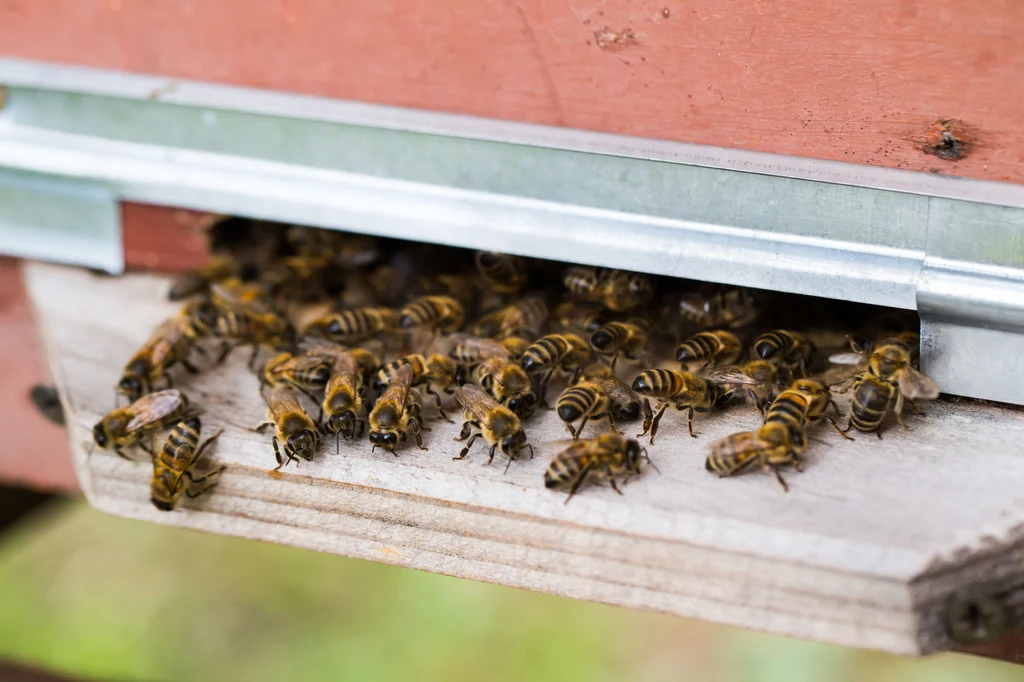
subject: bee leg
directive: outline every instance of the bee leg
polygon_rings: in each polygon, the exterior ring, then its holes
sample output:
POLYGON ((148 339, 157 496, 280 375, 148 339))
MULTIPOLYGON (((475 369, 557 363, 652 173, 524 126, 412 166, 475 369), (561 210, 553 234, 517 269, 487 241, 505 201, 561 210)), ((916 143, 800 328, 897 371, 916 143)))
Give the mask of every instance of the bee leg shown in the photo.
POLYGON ((841 416, 840 413, 837 403, 833 400, 830 399, 829 404, 834 410, 835 415, 837 418, 841 416))
POLYGON ((464 421, 459 437, 452 439, 458 441, 463 441, 470 436, 471 430, 471 423, 468 421, 464 421))
POLYGON ((907 429, 908 427, 905 422, 903 418, 902 413, 904 405, 904 397, 902 393, 898 393, 895 407, 894 411, 897 419, 902 428, 907 429))
POLYGON ((428 383, 425 387, 426 393, 433 396, 435 400, 438 413, 444 420, 450 423, 455 423, 448 416, 443 408, 443 407, 440 395, 436 392, 432 390, 428 383))
POLYGON ((478 432, 472 436, 464 447, 459 456, 453 457, 453 461, 465 458, 476 439, 482 435, 478 432))
POLYGON ((428 448, 424 446, 421 434, 421 425, 419 420, 414 418, 410 422, 414 438, 420 450, 427 450, 428 448))
POLYGON ((668 403, 663 403, 654 417, 651 426, 650 444, 653 445, 655 436, 657 432, 660 421, 668 406, 668 403))
POLYGON ((924 416, 924 414, 916 405, 912 399, 907 398, 906 401, 911 407, 918 416, 924 416))
POLYGON ((117 455, 126 460, 134 462, 134 458, 127 456, 118 446, 113 448, 117 455))
POLYGON ((275 435, 272 442, 276 460, 278 462, 278 466, 274 470, 276 471, 281 469, 284 464, 279 448, 279 443, 278 439, 275 435))
POLYGON ((259 353, 260 349, 259 344, 253 344, 251 354, 247 366, 251 371, 255 371, 256 363, 259 353))
POLYGON ((584 427, 590 418, 589 415, 585 415, 580 423, 579 427, 576 429, 576 433, 574 435, 574 439, 578 439, 584 427))
POLYGON ((209 471, 203 474, 199 475, 192 474, 191 470, 186 470, 185 475, 191 483, 200 483, 212 478, 216 477, 226 469, 226 465, 209 471))
POLYGON ((761 399, 757 396, 756 392, 752 390, 748 390, 748 395, 759 411, 760 414, 763 420, 765 416, 765 411, 761 399))
POLYGON ((694 409, 692 406, 688 406, 687 426, 690 437, 694 438, 698 437, 694 433, 692 427, 692 422, 694 413, 694 409))
POLYGON ((583 467, 577 476, 573 481, 566 499, 563 504, 568 504, 569 500, 573 497, 586 479, 589 472, 593 465, 592 463, 589 463, 583 467))
POLYGON ((488 459, 486 463, 488 465, 490 465, 492 461, 496 451, 497 447, 497 442, 490 447, 488 459))
POLYGON ((250 430, 261 434, 264 433, 267 428, 274 425, 274 423, 270 421, 265 421, 257 426, 250 429, 250 430))
POLYGON ((650 430, 653 417, 653 412, 648 398, 644 398, 642 405, 643 415, 644 413, 643 429, 642 433, 636 435, 637 439, 647 434, 650 430))
POLYGON ((778 468, 775 464, 769 462, 765 464, 765 467, 771 470, 774 474, 779 483, 782 487, 784 491, 788 493, 789 490, 788 485, 783 478, 778 468))
POLYGON ((190 489, 186 489, 185 493, 188 498, 194 499, 210 491, 218 485, 218 482, 214 482, 197 491, 190 489))
POLYGON ((529 443, 524 447, 528 447, 530 449, 531 457, 529 458, 533 459, 534 457, 534 450, 531 443, 530 445, 529 443))
POLYGON ((222 342, 222 343, 220 352, 216 361, 216 364, 219 365, 223 363, 231 352, 236 347, 226 341, 222 342))
POLYGON ((855 439, 847 435, 845 431, 839 427, 834 418, 830 416, 822 415, 819 419, 823 419, 832 425, 832 426, 844 439, 852 441, 855 439))
POLYGON ((619 354, 615 353, 612 357, 610 364, 610 368, 613 370, 615 369, 617 361, 619 354))
POLYGON ((201 459, 207 447, 219 437, 224 431, 220 430, 216 433, 202 442, 189 462, 188 466, 190 467, 201 459))
POLYGON ((195 365, 184 359, 180 359, 179 362, 189 373, 194 374, 198 374, 199 370, 195 365))
POLYGON ((620 432, 619 432, 615 425, 612 412, 610 409, 606 414, 609 424, 609 426, 612 432, 620 435, 624 435, 620 432))
POLYGON ((566 429, 569 431, 574 441, 578 439, 578 431, 575 430, 571 423, 565 422, 564 424, 566 429))

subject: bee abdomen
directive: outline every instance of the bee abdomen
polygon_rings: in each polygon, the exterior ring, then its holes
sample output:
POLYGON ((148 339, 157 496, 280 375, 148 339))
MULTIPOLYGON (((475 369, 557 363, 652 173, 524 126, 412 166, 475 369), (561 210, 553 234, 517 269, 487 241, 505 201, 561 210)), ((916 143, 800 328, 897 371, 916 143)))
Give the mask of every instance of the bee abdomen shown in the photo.
POLYGON ((623 325, 617 322, 610 322, 597 329, 591 336, 591 345, 598 350, 603 350, 620 346, 624 343, 630 331, 623 325))
POLYGON ((544 477, 545 487, 550 489, 563 487, 571 483, 576 477, 580 470, 578 461, 574 459, 562 458, 556 458, 551 463, 545 473, 544 477))
POLYGON ((880 382, 865 382, 860 384, 854 394, 851 404, 850 421, 857 430, 864 432, 874 431, 880 426, 888 411, 891 400, 891 390, 880 382))
POLYGON ((572 422, 589 413, 598 401, 598 396, 591 388, 580 386, 567 388, 557 400, 556 409, 560 419, 566 422, 572 422))
POLYGON ((511 293, 519 289, 525 284, 526 276, 526 270, 525 261, 520 257, 485 251, 478 251, 475 260, 478 270, 483 278, 497 288, 511 293))
POLYGON ((522 368, 527 371, 548 367, 561 361, 568 351, 568 345, 561 337, 547 336, 538 340, 528 347, 524 353, 521 363, 522 368))
POLYGON ((709 358, 715 351, 717 347, 712 338, 702 333, 700 333, 683 342, 677 349, 676 356, 677 361, 684 362, 690 362, 697 361, 709 358))
POLYGON ((578 296, 591 296, 597 288, 599 281, 599 276, 596 268, 586 267, 571 267, 566 271, 563 282, 567 290, 571 293, 578 296))
POLYGON ((425 359, 420 355, 409 355, 397 359, 383 366, 378 372, 374 384, 374 388, 381 388, 390 384, 400 368, 404 365, 410 365, 413 370, 413 382, 416 383, 424 374, 426 370, 426 366, 425 359))
POLYGON ((637 376, 632 385, 632 389, 644 395, 655 397, 668 397, 680 391, 681 385, 678 375, 667 369, 651 369, 643 372, 637 376))

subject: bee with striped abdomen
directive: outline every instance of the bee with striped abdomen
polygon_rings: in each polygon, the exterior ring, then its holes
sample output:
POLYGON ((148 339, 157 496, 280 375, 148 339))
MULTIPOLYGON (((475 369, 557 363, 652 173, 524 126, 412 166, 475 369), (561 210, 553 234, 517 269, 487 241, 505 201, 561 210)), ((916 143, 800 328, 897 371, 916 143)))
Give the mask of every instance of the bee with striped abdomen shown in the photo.
POLYGON ((610 366, 614 368, 620 354, 629 360, 637 360, 646 354, 648 340, 646 332, 640 325, 628 322, 608 322, 594 331, 590 338, 591 345, 597 355, 611 355, 610 366))
POLYGON ((676 351, 676 359, 683 364, 684 369, 692 369, 696 366, 700 368, 734 364, 739 358, 742 351, 742 345, 738 337, 731 332, 723 330, 716 331, 700 332, 688 338, 679 345, 676 351))
POLYGON ((753 322, 757 317, 760 311, 752 294, 745 288, 723 287, 715 295, 707 296, 696 292, 685 294, 679 299, 678 310, 681 317, 688 322, 704 329, 724 328, 739 329, 753 322))
POLYGON ((400 368, 409 365, 412 370, 412 387, 423 386, 426 393, 434 397, 438 412, 444 420, 451 422, 443 408, 441 398, 435 388, 450 393, 455 381, 458 368, 453 360, 436 352, 428 357, 421 354, 412 354, 401 357, 385 365, 378 370, 372 388, 380 389, 390 385, 400 368))
POLYGON ((201 422, 199 416, 192 416, 178 423, 170 432, 162 449, 153 460, 154 468, 150 486, 151 490, 151 502, 158 509, 164 511, 172 511, 183 495, 193 498, 207 492, 217 485, 215 481, 199 489, 194 488, 195 484, 202 483, 218 476, 224 470, 224 466, 199 474, 195 472, 195 468, 203 456, 207 447, 221 435, 222 430, 200 443, 201 422))
POLYGON ((427 429, 422 425, 420 397, 412 390, 413 378, 413 369, 411 365, 403 364, 396 370, 387 387, 375 404, 369 416, 370 431, 369 439, 373 446, 372 451, 379 446, 397 456, 395 450, 400 441, 406 441, 407 431, 411 430, 419 448, 423 450, 427 449, 423 444, 421 431, 427 429))
POLYGON ((805 375, 816 356, 816 347, 811 341, 799 333, 783 330, 774 330, 763 334, 756 339, 754 345, 754 350, 757 356, 766 361, 784 364, 795 372, 805 375))
MULTIPOLYGON (((686 371, 677 371, 666 369, 650 369, 639 374, 633 382, 632 389, 644 397, 644 418, 643 433, 637 434, 638 438, 650 433, 650 444, 653 444, 660 420, 667 408, 671 405, 678 411, 688 410, 687 422, 688 432, 691 437, 696 437, 692 429, 693 412, 710 412, 718 403, 727 399, 736 388, 722 384, 686 371), (653 413, 648 398, 652 398, 659 404, 657 414, 653 413)), ((735 386, 748 382, 752 384, 754 380, 738 375, 732 378, 735 386)))
POLYGON ((632 421, 639 417, 641 410, 640 396, 627 385, 616 377, 610 367, 602 364, 591 364, 581 371, 581 380, 564 390, 556 404, 556 412, 574 438, 578 439, 579 435, 587 422, 591 419, 607 418, 612 431, 618 433, 615 424, 616 420, 632 421), (578 428, 574 429, 572 423, 581 420, 578 428))
POLYGON ((521 360, 521 367, 529 374, 545 374, 538 383, 538 388, 541 404, 546 406, 546 397, 547 387, 554 372, 559 369, 573 376, 573 381, 578 378, 578 374, 590 359, 591 353, 589 345, 581 338, 574 334, 549 334, 538 339, 527 348, 521 360))
MULTIPOLYGON (((189 410, 189 403, 186 395, 176 389, 168 389, 144 395, 127 407, 116 409, 104 416, 93 428, 93 437, 96 445, 103 449, 113 449, 121 458, 130 459, 121 450, 141 443, 142 437, 150 435, 185 417, 189 410)), ((141 447, 152 455, 153 451, 142 442, 141 447)))
POLYGON ((326 432, 336 434, 336 450, 341 448, 337 440, 339 436, 348 439, 361 436, 365 426, 365 421, 362 417, 364 410, 362 396, 364 392, 366 377, 377 370, 380 361, 373 353, 361 348, 346 350, 339 350, 332 353, 331 373, 324 391, 324 397, 322 405, 322 419, 326 432))
POLYGON ((350 344, 359 342, 397 328, 398 317, 392 309, 380 307, 359 307, 340 310, 320 317, 309 324, 303 332, 303 335, 311 335, 327 339, 336 343, 350 344))
POLYGON ((274 427, 273 446, 278 465, 274 470, 279 470, 296 457, 311 461, 319 443, 319 431, 313 421, 302 407, 292 389, 288 386, 280 385, 266 387, 261 391, 268 407, 267 420, 254 429, 261 434, 269 427, 274 427))
POLYGON ((475 255, 475 263, 478 273, 496 292, 504 294, 512 294, 520 292, 528 283, 529 275, 526 259, 517 256, 487 251, 478 251, 475 255))
POLYGON ((482 389, 471 384, 455 389, 455 398, 463 408, 463 416, 464 422, 459 436, 455 441, 464 441, 469 438, 456 460, 465 458, 476 439, 482 436, 490 447, 487 464, 492 462, 495 452, 499 451, 509 459, 506 471, 512 460, 517 459, 523 447, 529 448, 533 457, 533 448, 527 441, 527 437, 521 426, 519 418, 508 408, 498 403, 482 389), (474 427, 476 432, 472 433, 474 427))
POLYGON ((600 303, 613 312, 624 312, 633 310, 649 303, 654 294, 649 276, 642 274, 619 270, 608 270, 584 266, 572 266, 565 271, 563 283, 572 296, 578 299, 600 303))
POLYGON ((305 354, 296 356, 289 352, 282 352, 267 360, 262 369, 261 378, 265 384, 272 386, 285 385, 300 391, 313 400, 318 400, 311 392, 323 389, 331 375, 331 363, 319 354, 305 354))
POLYGON ((508 337, 499 341, 495 339, 475 336, 463 333, 455 333, 450 338, 456 343, 448 355, 461 364, 471 366, 489 358, 498 357, 513 358, 513 351, 518 350, 517 346, 521 343, 528 343, 517 337, 508 337))
POLYGON ((544 475, 545 487, 549 489, 569 489, 565 505, 586 481, 607 480, 615 492, 622 493, 615 481, 622 477, 624 485, 631 477, 641 474, 641 459, 646 459, 653 466, 644 448, 635 440, 625 438, 617 433, 603 433, 592 439, 575 441, 553 459, 544 475))
POLYGON ((723 393, 722 400, 731 399, 745 394, 757 408, 763 418, 765 411, 775 398, 793 382, 792 372, 788 367, 761 360, 757 360, 740 365, 709 368, 702 373, 702 377, 717 384, 723 393))
POLYGON ((282 315, 269 310, 263 311, 238 299, 236 295, 214 284, 212 290, 214 296, 213 301, 218 310, 216 322, 211 331, 213 336, 223 340, 222 347, 218 362, 222 362, 232 350, 243 345, 252 345, 252 352, 248 364, 250 369, 254 368, 260 347, 264 346, 279 347, 293 341, 294 333, 288 321, 282 315))
POLYGON ((473 334, 482 337, 490 337, 501 339, 512 336, 524 336, 532 338, 539 334, 548 316, 548 307, 543 297, 539 295, 527 295, 508 305, 494 312, 484 316, 473 325, 473 334))
POLYGON ((439 333, 448 333, 456 331, 462 326, 465 316, 464 308, 455 298, 448 296, 421 296, 408 303, 401 311, 399 317, 399 326, 403 329, 409 329, 427 327, 435 334, 439 333))
POLYGON ((154 389, 156 385, 162 381, 170 388, 173 384, 168 371, 174 364, 179 363, 192 373, 199 371, 187 360, 190 351, 195 347, 195 337, 190 335, 186 320, 180 316, 166 320, 160 324, 152 335, 126 364, 123 374, 117 386, 117 392, 133 402, 154 389))
POLYGON ((179 301, 196 296, 204 295, 209 292, 211 284, 221 281, 237 274, 239 270, 239 265, 231 256, 218 254, 212 256, 206 264, 198 268, 182 272, 173 279, 167 296, 170 301, 179 301))
POLYGON ((495 356, 483 360, 471 369, 471 380, 489 392, 498 403, 506 406, 518 416, 524 418, 533 413, 537 401, 532 379, 521 367, 509 358, 501 356, 495 356))

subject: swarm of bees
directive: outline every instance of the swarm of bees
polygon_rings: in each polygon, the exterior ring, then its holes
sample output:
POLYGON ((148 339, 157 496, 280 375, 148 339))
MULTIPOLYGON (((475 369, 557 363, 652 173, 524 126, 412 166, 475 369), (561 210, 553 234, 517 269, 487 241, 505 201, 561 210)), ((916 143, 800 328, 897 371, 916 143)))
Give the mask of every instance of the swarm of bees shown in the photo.
POLYGON ((695 439, 694 416, 746 403, 761 425, 711 444, 705 469, 724 478, 760 466, 789 489, 779 470, 789 465, 799 472, 812 425, 827 420, 844 439, 850 429, 879 435, 889 413, 904 427, 904 405, 938 397, 939 387, 917 369, 917 340, 912 319, 865 331, 824 355, 815 331, 785 318, 793 306, 770 307, 770 294, 735 287, 706 285, 618 270, 556 263, 497 253, 418 245, 315 229, 230 220, 213 228, 210 263, 175 279, 167 297, 183 304, 127 362, 115 388, 122 405, 94 425, 94 445, 126 457, 125 451, 138 446, 153 459, 151 498, 158 510, 173 510, 183 496, 195 497, 213 488, 223 468, 201 468, 200 461, 220 432, 202 441, 200 413, 175 383, 175 366, 193 374, 224 360, 238 347, 250 347, 248 366, 258 375, 267 418, 253 430, 271 433, 269 445, 279 468, 315 459, 325 440, 364 441, 396 456, 410 439, 422 450, 431 419, 451 420, 448 412, 461 409, 461 461, 482 438, 489 463, 500 453, 508 467, 535 446, 528 440, 532 422, 552 409, 570 436, 543 475, 546 488, 568 491, 567 503, 585 483, 606 481, 615 492, 651 461, 639 438, 652 446, 668 407, 686 412, 687 432, 695 439), (852 394, 845 429, 832 392, 852 394), (643 419, 640 433, 631 438, 618 431, 622 424, 643 419))

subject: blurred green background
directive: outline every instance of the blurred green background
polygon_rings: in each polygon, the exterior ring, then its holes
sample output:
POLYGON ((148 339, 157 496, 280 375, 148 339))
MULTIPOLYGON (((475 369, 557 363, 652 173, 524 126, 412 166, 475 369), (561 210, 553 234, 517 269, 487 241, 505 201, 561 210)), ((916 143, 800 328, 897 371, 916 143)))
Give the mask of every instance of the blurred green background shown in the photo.
POLYGON ((793 640, 677 618, 592 604, 310 552, 117 519, 91 510, 83 502, 68 502, 22 523, 4 535, 0 547, 0 657, 68 672, 84 678, 156 680, 446 680, 668 680, 796 682, 807 680, 891 682, 1024 680, 1024 668, 967 656, 943 655, 920 661, 793 640))

